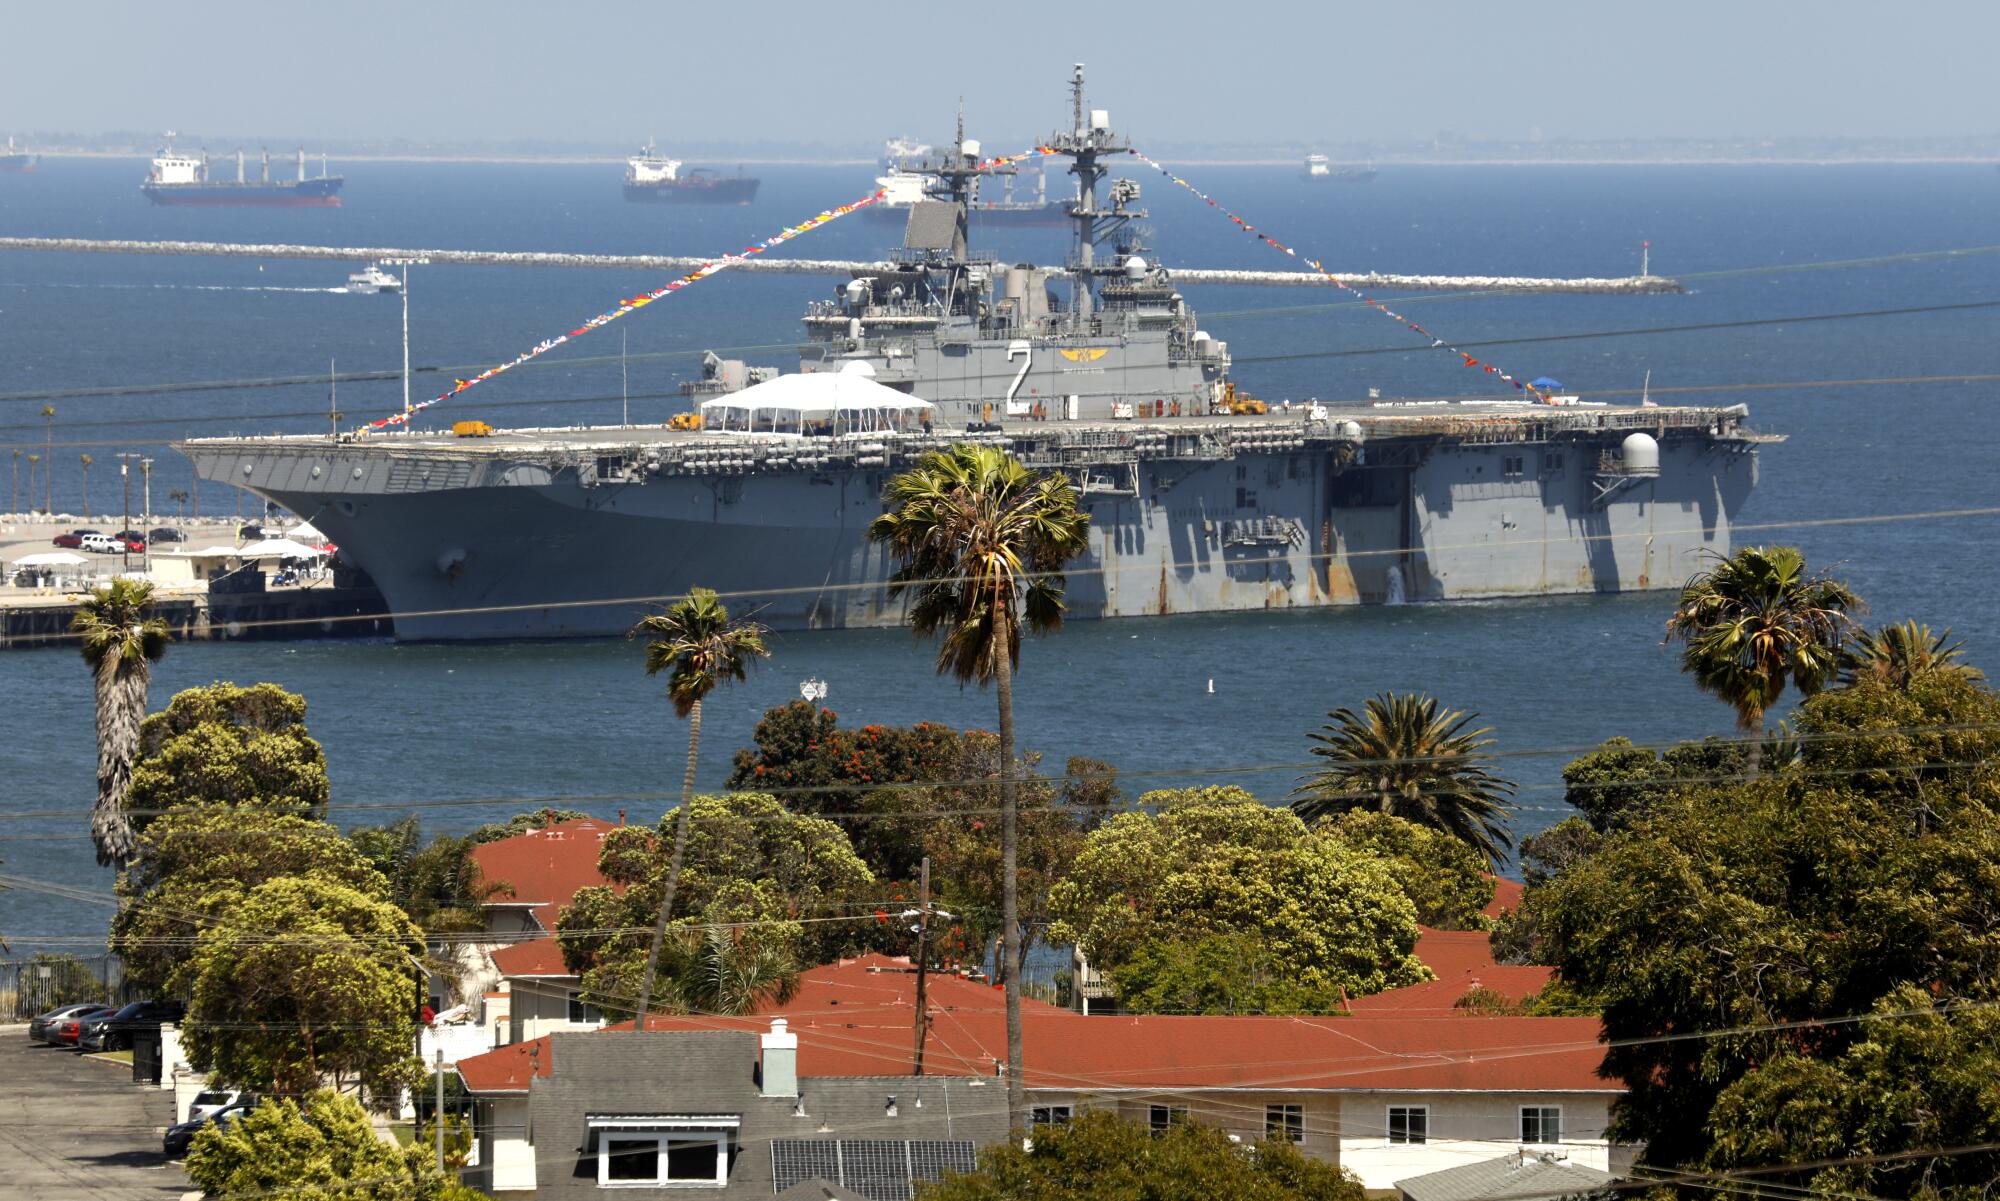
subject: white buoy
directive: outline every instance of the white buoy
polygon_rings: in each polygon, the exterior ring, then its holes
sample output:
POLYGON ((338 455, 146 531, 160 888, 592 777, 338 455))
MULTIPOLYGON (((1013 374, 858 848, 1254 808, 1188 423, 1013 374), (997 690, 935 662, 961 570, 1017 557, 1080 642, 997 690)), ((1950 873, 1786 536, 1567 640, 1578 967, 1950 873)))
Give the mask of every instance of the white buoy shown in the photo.
POLYGON ((1215 692, 1213 679, 1212 677, 1207 680, 1207 693, 1211 695, 1215 692))

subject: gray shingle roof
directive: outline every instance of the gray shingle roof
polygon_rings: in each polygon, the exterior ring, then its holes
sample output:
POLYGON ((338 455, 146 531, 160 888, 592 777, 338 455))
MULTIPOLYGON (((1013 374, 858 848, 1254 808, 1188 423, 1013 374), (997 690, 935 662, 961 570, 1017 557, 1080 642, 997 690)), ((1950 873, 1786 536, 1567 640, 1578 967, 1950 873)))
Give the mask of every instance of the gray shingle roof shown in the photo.
POLYGON ((1554 1197, 1592 1193, 1614 1179, 1609 1173, 1564 1161, 1547 1160, 1530 1154, 1505 1156, 1396 1181, 1396 1187, 1407 1201, 1488 1201, 1501 1198, 1554 1197))

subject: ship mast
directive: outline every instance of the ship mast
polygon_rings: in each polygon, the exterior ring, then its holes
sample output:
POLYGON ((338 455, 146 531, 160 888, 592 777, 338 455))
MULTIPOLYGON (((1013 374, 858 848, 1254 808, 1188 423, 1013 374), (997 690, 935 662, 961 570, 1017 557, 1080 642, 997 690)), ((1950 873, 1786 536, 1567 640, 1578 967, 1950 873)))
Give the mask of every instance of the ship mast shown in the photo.
POLYGON ((1100 162, 1100 155, 1129 153, 1129 143, 1111 131, 1105 110, 1086 111, 1084 89, 1084 64, 1076 63, 1071 84, 1073 116, 1071 131, 1054 134, 1047 148, 1073 161, 1069 171, 1077 177, 1077 195, 1068 212, 1075 229, 1075 246, 1069 266, 1073 284, 1072 314, 1077 332, 1084 332, 1095 308, 1094 277, 1118 273, 1119 266, 1098 266, 1094 248, 1133 219, 1147 215, 1126 205, 1139 197, 1138 185, 1123 179, 1112 187, 1110 210, 1098 206, 1097 187, 1109 170, 1100 162))

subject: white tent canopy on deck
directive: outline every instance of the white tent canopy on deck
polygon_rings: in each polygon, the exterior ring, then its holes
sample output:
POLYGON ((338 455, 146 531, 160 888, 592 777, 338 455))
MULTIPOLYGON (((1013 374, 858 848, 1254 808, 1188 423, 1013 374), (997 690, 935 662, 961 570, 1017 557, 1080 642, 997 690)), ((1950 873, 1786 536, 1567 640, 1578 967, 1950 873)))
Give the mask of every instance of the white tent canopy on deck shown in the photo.
POLYGON ((932 404, 876 382, 866 364, 856 363, 836 372, 810 372, 782 376, 700 405, 704 428, 711 431, 834 436, 867 433, 907 432, 924 421, 932 404))

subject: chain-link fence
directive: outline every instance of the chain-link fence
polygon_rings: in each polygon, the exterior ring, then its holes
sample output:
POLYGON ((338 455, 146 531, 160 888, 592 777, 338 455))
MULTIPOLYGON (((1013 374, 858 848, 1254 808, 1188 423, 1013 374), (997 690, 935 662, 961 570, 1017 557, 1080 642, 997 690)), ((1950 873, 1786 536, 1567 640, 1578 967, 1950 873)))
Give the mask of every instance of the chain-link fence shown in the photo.
POLYGON ((22 1021, 72 1002, 95 1001, 119 1004, 140 998, 129 990, 121 961, 116 955, 79 956, 55 953, 39 953, 21 960, 0 960, 0 1013, 7 1020, 22 1021))

